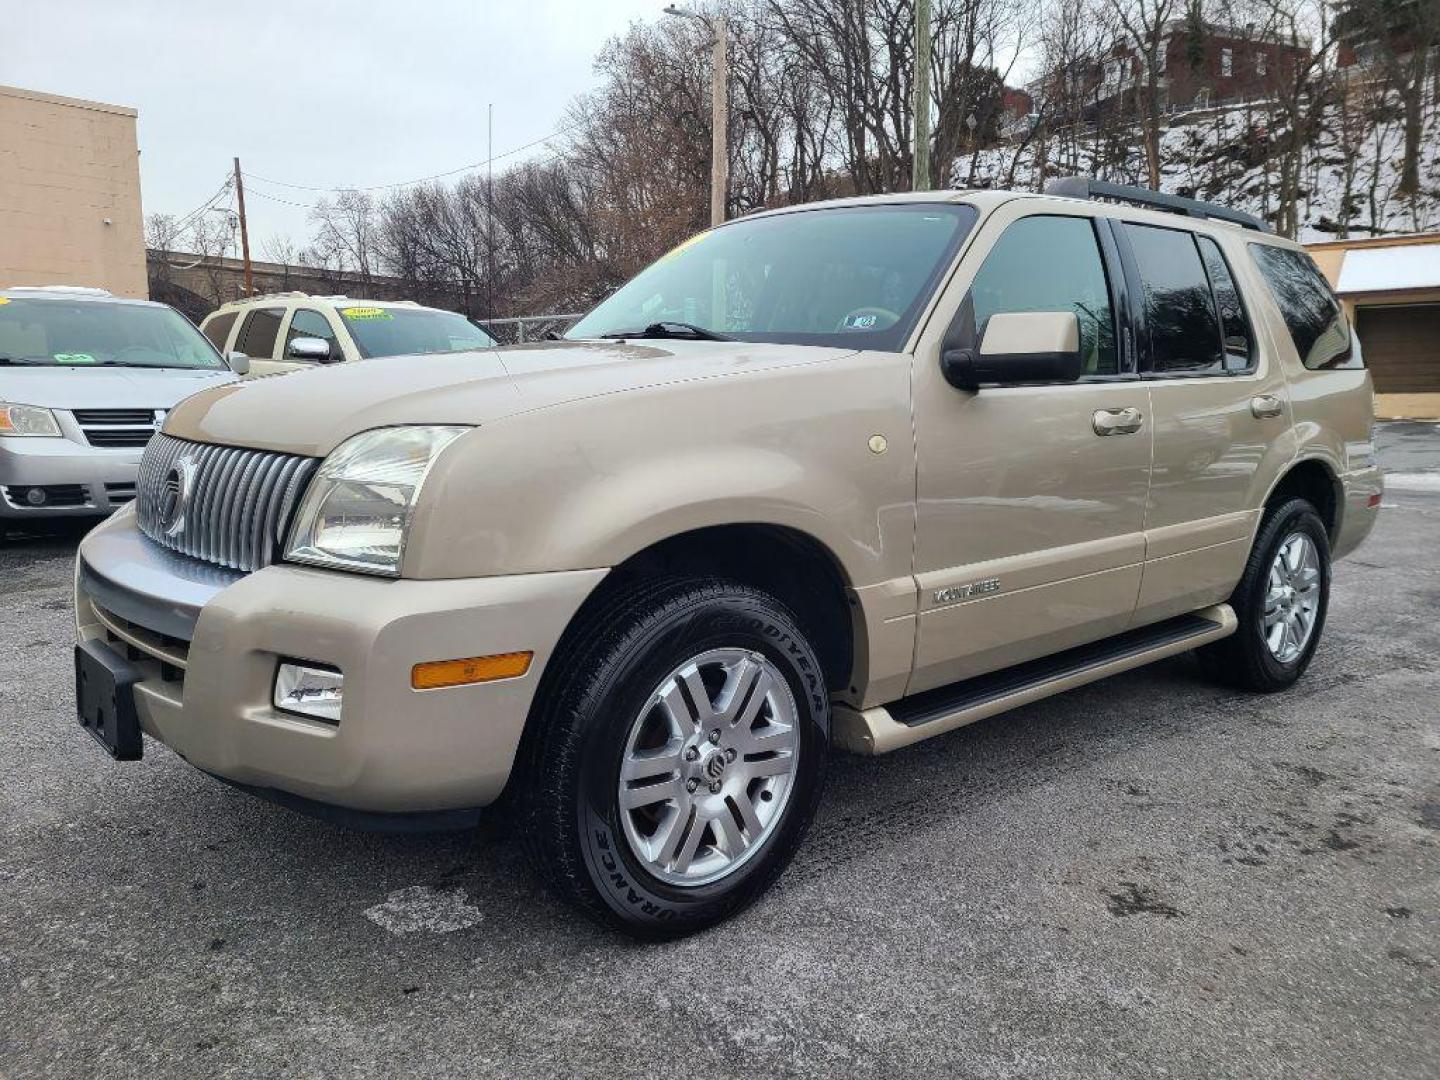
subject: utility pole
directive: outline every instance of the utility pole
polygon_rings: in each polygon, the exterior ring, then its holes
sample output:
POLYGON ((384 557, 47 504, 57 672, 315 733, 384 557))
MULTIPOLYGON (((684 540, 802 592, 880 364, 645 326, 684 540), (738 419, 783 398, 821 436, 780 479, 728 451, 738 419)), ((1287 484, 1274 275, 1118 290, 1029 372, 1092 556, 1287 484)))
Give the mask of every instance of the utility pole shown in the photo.
POLYGON ((728 188, 728 153, 727 136, 728 122, 727 61, 728 31, 723 15, 714 20, 712 27, 714 35, 712 62, 712 165, 711 188, 711 227, 723 224, 726 217, 726 200, 728 188))
POLYGON ((239 159, 234 157, 234 177, 236 186, 243 261, 243 273, 244 293, 246 297, 253 295, 252 272, 242 174, 239 159))
POLYGON ((912 191, 928 190, 931 186, 930 177, 930 120, 931 16, 931 0, 914 0, 915 22, 914 127, 914 150, 912 162, 912 191))
POLYGON ((717 15, 713 18, 670 4, 663 9, 666 14, 694 19, 704 24, 712 33, 712 134, 711 209, 710 220, 713 227, 725 222, 728 187, 728 28, 723 16, 717 15))

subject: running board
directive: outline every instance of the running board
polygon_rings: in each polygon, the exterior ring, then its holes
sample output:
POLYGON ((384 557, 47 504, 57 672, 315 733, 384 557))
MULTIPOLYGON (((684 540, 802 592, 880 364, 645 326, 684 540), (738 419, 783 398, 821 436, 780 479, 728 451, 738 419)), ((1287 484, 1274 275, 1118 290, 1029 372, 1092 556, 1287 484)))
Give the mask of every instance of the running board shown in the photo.
POLYGON ((837 705, 833 718, 833 739, 840 748, 867 755, 886 753, 1016 707, 1184 652, 1235 633, 1238 620, 1227 603, 1203 610, 902 699, 861 711, 837 705))

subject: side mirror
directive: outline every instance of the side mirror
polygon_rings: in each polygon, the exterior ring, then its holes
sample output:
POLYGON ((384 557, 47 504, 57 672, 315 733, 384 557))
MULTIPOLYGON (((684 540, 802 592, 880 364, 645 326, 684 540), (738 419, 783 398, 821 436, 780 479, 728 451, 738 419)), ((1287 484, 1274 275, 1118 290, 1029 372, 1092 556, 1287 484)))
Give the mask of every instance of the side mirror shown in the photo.
POLYGON ((310 337, 296 337, 289 342, 286 352, 288 357, 299 360, 322 363, 332 362, 330 343, 323 339, 310 337))
POLYGON ((251 367, 251 361, 247 354, 237 351, 232 351, 226 355, 226 363, 233 372, 240 376, 248 375, 251 367))
POLYGON ((1082 373, 1078 320, 1074 312, 999 312, 989 317, 979 349, 951 348, 942 352, 941 367, 946 380, 958 388, 972 390, 981 386, 1076 381, 1082 373))

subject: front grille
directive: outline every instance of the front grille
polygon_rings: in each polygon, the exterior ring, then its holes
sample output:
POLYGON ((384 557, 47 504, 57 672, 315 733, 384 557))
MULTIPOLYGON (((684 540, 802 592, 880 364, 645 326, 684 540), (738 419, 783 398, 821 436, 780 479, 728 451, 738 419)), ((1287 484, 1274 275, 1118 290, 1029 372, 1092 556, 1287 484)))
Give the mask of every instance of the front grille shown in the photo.
POLYGON ((81 410, 72 410, 76 420, 81 426, 111 424, 125 424, 135 426, 142 425, 149 426, 153 425, 156 409, 103 409, 81 410))
POLYGON ((89 445, 105 448, 135 448, 147 445, 165 414, 163 410, 141 409, 90 409, 72 411, 89 445))
POLYGON ((319 463, 316 459, 251 449, 195 443, 160 434, 153 439, 142 457, 137 480, 137 516, 140 529, 155 542, 182 554, 241 571, 252 571, 273 563, 299 499, 319 463))

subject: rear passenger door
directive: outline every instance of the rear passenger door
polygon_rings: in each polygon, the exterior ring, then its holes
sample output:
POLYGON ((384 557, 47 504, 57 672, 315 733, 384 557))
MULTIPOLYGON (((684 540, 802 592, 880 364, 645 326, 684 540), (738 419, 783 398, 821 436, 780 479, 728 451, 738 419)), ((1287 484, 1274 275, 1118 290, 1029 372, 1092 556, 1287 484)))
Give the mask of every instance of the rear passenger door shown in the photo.
POLYGON ((245 314, 233 347, 235 351, 242 352, 251 359, 250 375, 254 376, 270 374, 289 369, 291 365, 277 362, 276 358, 280 335, 280 328, 286 312, 285 306, 253 308, 245 314))
POLYGON ((1146 559, 1135 618, 1137 626, 1226 600, 1240 577, 1266 493, 1294 452, 1286 379, 1268 341, 1257 334, 1236 272, 1245 251, 1227 227, 1211 233, 1146 222, 1113 222, 1133 296, 1139 366, 1149 388, 1153 420, 1153 464, 1144 520, 1146 559))
POLYGON ((917 532, 915 565, 919 592, 918 637, 909 693, 915 693, 1100 639, 1126 629, 1134 612, 1144 554, 1142 526, 1150 466, 1149 393, 1134 371, 1123 318, 1124 282, 1107 228, 1086 215, 1024 213, 1030 204, 1018 199, 988 216, 936 311, 941 333, 930 331, 917 351, 914 400, 917 449, 917 532), (939 363, 942 336, 962 347, 974 347, 994 313, 1071 310, 1077 316, 1085 375, 1076 383, 955 389, 944 380, 939 363), (1122 430, 1106 420, 1129 415, 1122 430))

